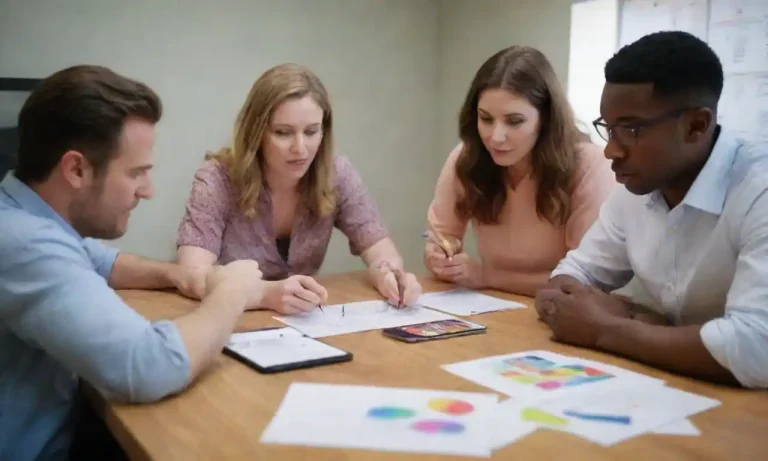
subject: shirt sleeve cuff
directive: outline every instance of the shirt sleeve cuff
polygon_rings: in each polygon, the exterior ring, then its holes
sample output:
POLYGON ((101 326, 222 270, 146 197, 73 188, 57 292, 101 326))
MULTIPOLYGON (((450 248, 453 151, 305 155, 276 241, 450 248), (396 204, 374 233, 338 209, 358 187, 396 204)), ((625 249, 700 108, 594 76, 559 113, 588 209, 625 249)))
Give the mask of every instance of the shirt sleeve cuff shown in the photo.
POLYGON ((583 285, 588 286, 593 285, 590 281, 580 273, 573 271, 569 271, 566 267, 562 267, 562 265, 560 265, 554 269, 550 275, 550 280, 555 277, 561 275, 569 276, 574 278, 578 281, 583 285))
POLYGON ((119 253, 118 249, 107 245, 93 239, 88 238, 84 240, 84 245, 87 253, 92 262, 95 271, 102 277, 108 280, 111 274, 114 264, 119 253))
POLYGON ((720 319, 713 319, 703 325, 700 331, 701 340, 708 351, 719 364, 726 369, 731 370, 726 351, 726 338, 733 333, 729 331, 730 327, 727 322, 720 319))

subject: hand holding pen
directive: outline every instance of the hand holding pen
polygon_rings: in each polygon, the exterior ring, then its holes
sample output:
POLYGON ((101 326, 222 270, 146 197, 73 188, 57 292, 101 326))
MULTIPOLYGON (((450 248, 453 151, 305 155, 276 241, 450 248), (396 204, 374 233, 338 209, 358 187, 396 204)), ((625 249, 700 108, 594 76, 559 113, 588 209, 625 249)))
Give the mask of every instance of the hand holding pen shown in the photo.
POLYGON ((449 236, 433 230, 430 230, 423 233, 421 236, 427 239, 427 250, 428 256, 441 256, 451 262, 454 256, 461 251, 462 243, 457 237, 449 236))
POLYGON ((380 275, 376 284, 379 291, 387 300, 392 305, 399 308, 415 305, 421 294, 422 289, 420 284, 414 274, 405 272, 401 269, 387 262, 383 262, 378 267, 380 275))
POLYGON ((482 264, 462 251, 462 244, 458 238, 442 234, 433 230, 423 233, 427 241, 425 252, 425 263, 427 267, 438 279, 469 288, 483 288, 485 283, 483 276, 482 264))
POLYGON ((283 314, 296 314, 310 311, 327 302, 327 290, 311 277, 302 275, 294 275, 284 280, 272 282, 267 282, 268 286, 264 298, 264 306, 283 314))

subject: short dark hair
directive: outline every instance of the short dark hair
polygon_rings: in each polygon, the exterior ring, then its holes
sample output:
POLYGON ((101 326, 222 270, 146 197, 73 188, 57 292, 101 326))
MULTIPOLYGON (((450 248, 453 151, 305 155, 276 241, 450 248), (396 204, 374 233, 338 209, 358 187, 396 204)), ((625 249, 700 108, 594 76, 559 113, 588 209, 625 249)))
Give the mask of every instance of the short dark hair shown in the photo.
POLYGON ((680 31, 662 31, 647 35, 630 44, 624 46, 606 63, 604 71, 606 83, 629 84, 652 83, 655 96, 693 106, 705 106, 715 111, 722 91, 724 79, 722 65, 716 53, 702 40, 689 33, 680 31))
POLYGON ((162 104, 157 94, 145 84, 120 75, 105 67, 89 65, 78 65, 61 70, 44 79, 29 96, 19 113, 17 163, 14 173, 18 179, 26 183, 41 182, 48 178, 65 153, 70 150, 76 150, 82 153, 98 174, 104 171, 115 154, 115 148, 127 117, 136 117, 156 124, 162 116, 162 104))

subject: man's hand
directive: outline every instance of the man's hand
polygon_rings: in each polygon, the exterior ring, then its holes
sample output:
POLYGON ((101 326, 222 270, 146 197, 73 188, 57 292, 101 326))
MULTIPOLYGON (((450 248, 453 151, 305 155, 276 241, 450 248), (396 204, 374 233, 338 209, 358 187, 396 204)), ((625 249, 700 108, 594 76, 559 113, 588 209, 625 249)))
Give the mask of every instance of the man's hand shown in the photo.
POLYGON ((219 287, 230 289, 235 293, 244 297, 246 309, 257 306, 262 302, 267 282, 262 280, 262 273, 257 262, 253 260, 238 260, 223 266, 214 266, 207 272, 205 284, 206 292, 206 297, 215 291, 219 287))
POLYGON ((212 266, 194 266, 174 265, 170 272, 169 277, 173 284, 183 296, 198 300, 202 299, 206 292, 206 278, 209 271, 212 270, 212 266))
POLYGON ((628 305, 618 298, 591 287, 583 286, 569 293, 560 289, 541 289, 536 296, 536 309, 540 316, 549 326, 553 332, 553 339, 557 341, 584 347, 596 348, 598 344, 600 335, 606 328, 610 328, 618 322, 632 317, 632 312, 628 305))

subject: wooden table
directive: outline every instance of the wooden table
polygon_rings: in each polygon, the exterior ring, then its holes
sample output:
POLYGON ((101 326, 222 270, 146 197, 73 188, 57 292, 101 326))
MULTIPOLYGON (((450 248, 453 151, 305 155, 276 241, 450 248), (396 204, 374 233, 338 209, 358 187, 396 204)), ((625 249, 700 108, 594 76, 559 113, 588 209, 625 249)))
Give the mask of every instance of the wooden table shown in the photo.
MULTIPOLYGON (((473 319, 489 327, 485 334, 412 345, 386 338, 379 330, 325 338, 328 343, 353 352, 353 362, 264 376, 222 354, 217 367, 203 376, 184 393, 152 405, 125 405, 105 404, 101 410, 108 426, 132 459, 183 460, 274 460, 307 459, 317 460, 452 459, 457 457, 399 454, 378 451, 328 449, 259 444, 260 435, 273 416, 291 382, 308 382, 392 386, 483 392, 490 390, 441 370, 440 365, 498 354, 540 349, 597 360, 663 379, 671 386, 720 400, 723 405, 690 418, 703 434, 698 437, 659 435, 643 435, 606 449, 567 433, 541 430, 494 453, 493 459, 648 460, 768 460, 768 394, 764 391, 750 391, 722 387, 680 377, 609 355, 553 343, 548 330, 537 318, 534 310, 530 308, 482 315, 473 319)), ((151 320, 174 318, 195 308, 196 303, 171 293, 136 291, 125 291, 120 294, 132 307, 151 320)), ((331 304, 378 298, 361 273, 318 277, 328 290, 331 304)), ((238 326, 239 330, 282 325, 271 318, 272 312, 246 312, 238 326)), ((426 292, 448 287, 430 279, 422 279, 426 292)), ((529 299, 493 292, 499 296, 523 302, 532 307, 529 299)))

